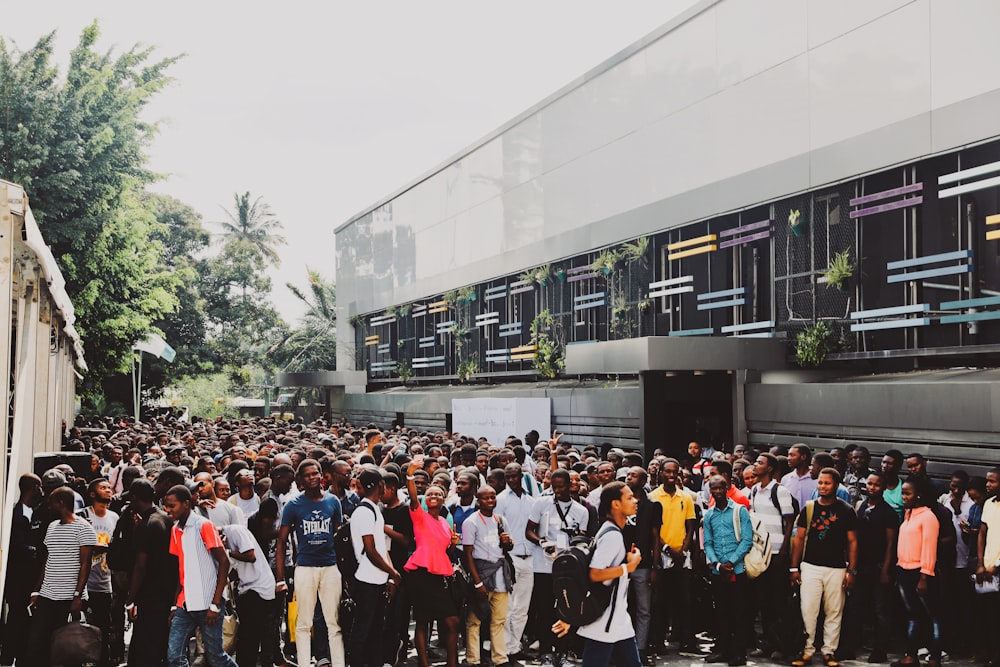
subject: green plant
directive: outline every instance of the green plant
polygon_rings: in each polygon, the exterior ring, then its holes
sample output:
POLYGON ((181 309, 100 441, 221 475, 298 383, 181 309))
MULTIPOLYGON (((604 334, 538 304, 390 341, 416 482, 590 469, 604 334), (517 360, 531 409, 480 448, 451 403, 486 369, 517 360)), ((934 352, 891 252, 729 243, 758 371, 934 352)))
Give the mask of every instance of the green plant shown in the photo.
POLYGON ((460 382, 463 383, 467 382, 479 369, 476 361, 469 359, 458 362, 456 369, 456 374, 460 382))
POLYGON ((845 250, 842 252, 836 253, 830 263, 829 267, 823 274, 827 281, 827 288, 833 287, 837 289, 843 289, 845 282, 853 276, 855 268, 854 263, 850 260, 850 250, 845 250))
POLYGON ((476 300, 477 296, 475 286, 469 285, 458 290, 456 300, 459 303, 468 304, 476 300))
POLYGON ((364 316, 360 314, 356 314, 349 317, 349 322, 353 328, 363 324, 365 320, 364 316))
POLYGON ((536 356, 534 360, 534 367, 537 373, 544 378, 551 379, 555 378, 561 370, 565 369, 565 362, 562 347, 552 334, 555 322, 549 310, 546 309, 540 312, 530 326, 530 331, 533 342, 536 346, 536 356))
POLYGON ((398 362, 396 369, 397 375, 404 384, 414 377, 414 371, 410 364, 403 362, 398 362))
POLYGON ((592 270, 597 271, 601 271, 606 276, 611 274, 615 269, 622 258, 622 252, 614 249, 609 248, 602 251, 597 258, 591 265, 592 270))
POLYGON ((390 306, 386 308, 385 315, 387 316, 398 317, 399 309, 397 306, 390 306))
POLYGON ((561 282, 564 282, 567 276, 564 268, 560 267, 555 270, 554 273, 555 277, 561 282))
POLYGON ((650 309, 652 305, 652 301, 647 298, 638 303, 637 307, 640 313, 644 313, 650 309))
POLYGON ((451 290, 443 294, 442 299, 444 301, 449 305, 451 305, 455 303, 458 297, 458 291, 454 290, 451 290))
POLYGON ((815 367, 821 365, 825 360, 828 354, 836 349, 837 337, 827 322, 819 320, 809 328, 799 333, 796 338, 796 345, 795 350, 797 363, 802 367, 810 366, 815 367))
POLYGON ((804 230, 804 222, 801 216, 801 211, 798 209, 794 209, 790 211, 788 218, 788 226, 795 236, 800 236, 804 230))
POLYGON ((401 339, 397 340, 397 348, 403 348, 405 344, 405 339, 401 339))
POLYGON ((645 266, 647 262, 646 257, 650 243, 648 237, 641 237, 632 242, 624 244, 623 249, 623 254, 629 263, 640 262, 645 266))
POLYGON ((409 315, 412 308, 412 304, 404 304, 399 306, 397 310, 399 317, 404 317, 409 315))
POLYGON ((533 272, 533 279, 539 286, 545 286, 552 275, 552 269, 551 264, 546 264, 536 268, 533 272))

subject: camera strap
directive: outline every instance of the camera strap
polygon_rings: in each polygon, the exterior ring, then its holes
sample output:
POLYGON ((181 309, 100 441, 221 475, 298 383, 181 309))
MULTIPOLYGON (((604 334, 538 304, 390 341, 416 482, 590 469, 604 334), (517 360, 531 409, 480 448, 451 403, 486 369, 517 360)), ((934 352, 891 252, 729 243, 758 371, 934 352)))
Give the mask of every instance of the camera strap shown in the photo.
POLYGON ((570 527, 568 523, 566 514, 563 511, 558 501, 554 498, 555 507, 565 530, 570 530, 570 527))

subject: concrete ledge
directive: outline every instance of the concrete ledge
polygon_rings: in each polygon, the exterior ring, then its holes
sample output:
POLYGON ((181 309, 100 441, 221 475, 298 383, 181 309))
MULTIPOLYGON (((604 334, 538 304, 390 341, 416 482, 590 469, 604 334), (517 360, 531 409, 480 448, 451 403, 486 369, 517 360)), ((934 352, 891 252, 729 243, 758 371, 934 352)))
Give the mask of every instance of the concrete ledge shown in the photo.
POLYGON ((309 372, 283 373, 276 374, 276 384, 280 387, 343 387, 346 393, 364 393, 366 389, 367 375, 365 371, 311 371, 309 372))
POLYGON ((644 338, 571 345, 567 346, 566 373, 570 375, 632 373, 647 371, 699 370, 710 371, 747 369, 766 370, 787 369, 787 343, 779 339, 755 339, 728 337, 646 337, 644 338))

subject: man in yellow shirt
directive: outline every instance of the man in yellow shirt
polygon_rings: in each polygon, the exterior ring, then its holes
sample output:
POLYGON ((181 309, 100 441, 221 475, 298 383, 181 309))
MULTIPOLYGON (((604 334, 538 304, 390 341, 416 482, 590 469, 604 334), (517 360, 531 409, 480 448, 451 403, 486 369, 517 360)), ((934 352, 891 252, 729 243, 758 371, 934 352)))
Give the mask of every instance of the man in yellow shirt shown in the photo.
POLYGON ((691 600, 691 567, 690 550, 697 526, 694 503, 690 495, 679 484, 680 466, 677 460, 667 458, 659 468, 659 486, 651 492, 648 497, 662 506, 662 519, 657 548, 661 556, 655 581, 654 600, 654 614, 651 625, 650 654, 655 650, 663 655, 668 623, 673 636, 681 642, 680 654, 691 657, 704 655, 695 642, 693 625, 690 618, 691 600))

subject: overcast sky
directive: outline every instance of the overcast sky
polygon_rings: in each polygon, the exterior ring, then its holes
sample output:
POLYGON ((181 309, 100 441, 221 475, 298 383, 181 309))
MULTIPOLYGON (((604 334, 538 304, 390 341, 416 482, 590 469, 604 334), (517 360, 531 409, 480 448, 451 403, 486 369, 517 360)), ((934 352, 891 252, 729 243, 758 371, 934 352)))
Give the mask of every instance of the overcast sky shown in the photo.
POLYGON ((149 106, 148 120, 162 120, 162 131, 149 150, 152 168, 169 176, 152 188, 191 204, 214 232, 237 191, 264 197, 283 223, 289 244, 281 250, 282 267, 273 272, 275 304, 290 323, 302 313, 284 283, 306 284, 305 266, 334 277, 334 228, 693 5, 695 0, 631 0, 627 2, 564 0, 327 2, 187 1, 162 2, 56 0, 18 3, 15 11, 8 8, 0 34, 27 50, 41 34, 57 30, 57 49, 63 62, 83 27, 97 18, 103 34, 98 48, 121 51, 137 43, 154 46, 158 57, 187 54, 170 72, 176 81, 149 106))

